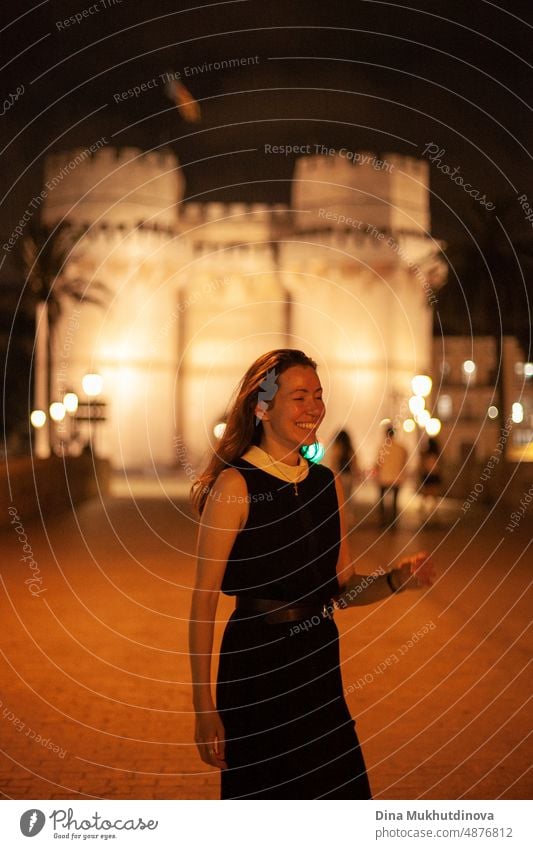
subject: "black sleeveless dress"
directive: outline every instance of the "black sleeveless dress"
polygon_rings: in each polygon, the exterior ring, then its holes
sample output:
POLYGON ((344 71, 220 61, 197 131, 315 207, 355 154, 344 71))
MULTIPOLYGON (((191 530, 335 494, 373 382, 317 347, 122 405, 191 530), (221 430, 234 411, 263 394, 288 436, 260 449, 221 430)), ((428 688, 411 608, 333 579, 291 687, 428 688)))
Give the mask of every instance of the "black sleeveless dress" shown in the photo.
MULTIPOLYGON (((217 682, 217 707, 225 727, 227 769, 221 772, 221 799, 371 799, 365 766, 352 719, 344 698, 339 665, 338 630, 332 618, 317 616, 298 622, 267 624, 262 616, 235 610, 227 623, 222 642, 217 682)), ((336 569, 340 539, 338 506, 332 471, 322 466, 310 464, 308 476, 298 484, 298 496, 292 483, 286 483, 242 459, 235 466, 247 482, 249 514, 245 527, 238 534, 229 557, 221 589, 226 594, 293 602, 328 603, 338 588, 336 569)))

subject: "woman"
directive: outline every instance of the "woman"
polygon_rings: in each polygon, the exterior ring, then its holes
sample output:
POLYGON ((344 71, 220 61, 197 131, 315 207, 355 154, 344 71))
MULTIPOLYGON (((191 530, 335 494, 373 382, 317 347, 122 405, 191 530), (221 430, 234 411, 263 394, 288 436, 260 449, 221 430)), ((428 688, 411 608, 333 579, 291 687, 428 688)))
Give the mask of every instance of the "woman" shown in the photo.
POLYGON ((203 762, 221 769, 221 798, 257 799, 370 798, 370 789, 356 733, 344 699, 339 665, 338 632, 333 619, 333 597, 339 606, 372 603, 400 589, 431 582, 431 567, 423 554, 393 571, 362 580, 351 571, 339 506, 342 502, 341 486, 327 467, 307 463, 299 449, 315 442, 325 409, 315 362, 300 351, 282 348, 263 355, 247 370, 227 419, 226 429, 206 470, 192 489, 193 502, 200 513, 197 574, 191 609, 190 643, 197 744, 203 762), (237 606, 226 626, 221 647, 215 706, 211 690, 211 659, 215 616, 219 591, 236 596, 237 606))
POLYGON ((335 437, 332 443, 329 451, 328 464, 337 477, 340 479, 343 496, 345 515, 353 519, 354 511, 353 512, 352 494, 355 483, 360 479, 360 472, 358 466, 354 448, 350 437, 347 431, 341 429, 335 437))

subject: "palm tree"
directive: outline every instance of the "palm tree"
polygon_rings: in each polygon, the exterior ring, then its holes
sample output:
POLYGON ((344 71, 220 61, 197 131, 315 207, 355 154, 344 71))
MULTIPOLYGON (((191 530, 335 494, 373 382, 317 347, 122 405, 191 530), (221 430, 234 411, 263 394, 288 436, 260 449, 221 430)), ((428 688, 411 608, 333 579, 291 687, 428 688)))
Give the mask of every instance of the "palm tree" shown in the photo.
POLYGON ((66 274, 74 246, 86 232, 85 228, 75 230, 67 221, 51 227, 31 221, 19 252, 26 279, 24 294, 24 305, 35 318, 36 356, 44 358, 46 365, 46 378, 44 386, 34 386, 35 391, 40 393, 43 406, 48 411, 52 399, 53 351, 54 334, 61 315, 65 299, 69 298, 79 303, 91 303, 103 307, 109 294, 109 288, 99 281, 88 281, 80 277, 70 278, 66 274))
POLYGON ((19 309, 20 281, 16 276, 3 275, 0 284, 0 372, 2 376, 3 394, 0 416, 0 431, 3 437, 0 458, 4 453, 10 455, 28 452, 29 438, 28 399, 30 392, 30 382, 31 362, 34 340, 34 320, 26 311, 19 309))

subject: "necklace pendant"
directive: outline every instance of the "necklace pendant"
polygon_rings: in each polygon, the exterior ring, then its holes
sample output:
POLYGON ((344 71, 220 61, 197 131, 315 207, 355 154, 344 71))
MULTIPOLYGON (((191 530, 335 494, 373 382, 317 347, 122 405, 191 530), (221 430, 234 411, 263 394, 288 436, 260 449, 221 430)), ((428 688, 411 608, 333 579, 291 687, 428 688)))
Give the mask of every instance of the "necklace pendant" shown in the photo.
POLYGON ((294 495, 297 496, 298 496, 298 489, 297 484, 298 483, 294 482, 294 495))

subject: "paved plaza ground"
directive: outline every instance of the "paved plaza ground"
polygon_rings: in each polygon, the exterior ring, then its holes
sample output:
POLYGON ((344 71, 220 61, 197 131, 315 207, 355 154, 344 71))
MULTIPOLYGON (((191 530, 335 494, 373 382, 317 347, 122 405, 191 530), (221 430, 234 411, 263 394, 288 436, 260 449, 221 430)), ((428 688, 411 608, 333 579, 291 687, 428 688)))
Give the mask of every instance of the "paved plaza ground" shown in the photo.
MULTIPOLYGON (((31 573, 14 529, 2 533, 1 596, 0 787, 4 798, 53 799, 68 798, 217 799, 220 777, 201 762, 194 746, 186 636, 193 571, 196 527, 181 493, 156 498, 138 488, 134 498, 123 487, 121 496, 92 501, 44 523, 19 517, 41 575, 40 595, 32 596, 27 580, 31 573)), ((397 595, 377 605, 354 608, 335 615, 341 635, 343 677, 347 698, 364 750, 374 796, 380 799, 519 799, 531 797, 529 681, 531 646, 527 633, 532 606, 526 592, 531 574, 530 523, 527 514, 513 533, 507 532, 508 510, 491 512, 476 505, 464 514, 459 503, 442 505, 436 518, 421 529, 415 508, 407 505, 396 532, 381 532, 373 515, 361 501, 349 542, 361 574, 392 563, 401 555, 424 547, 433 552, 438 572, 438 582, 426 592, 397 595)), ((217 646, 232 602, 224 597, 220 602, 217 646)))

